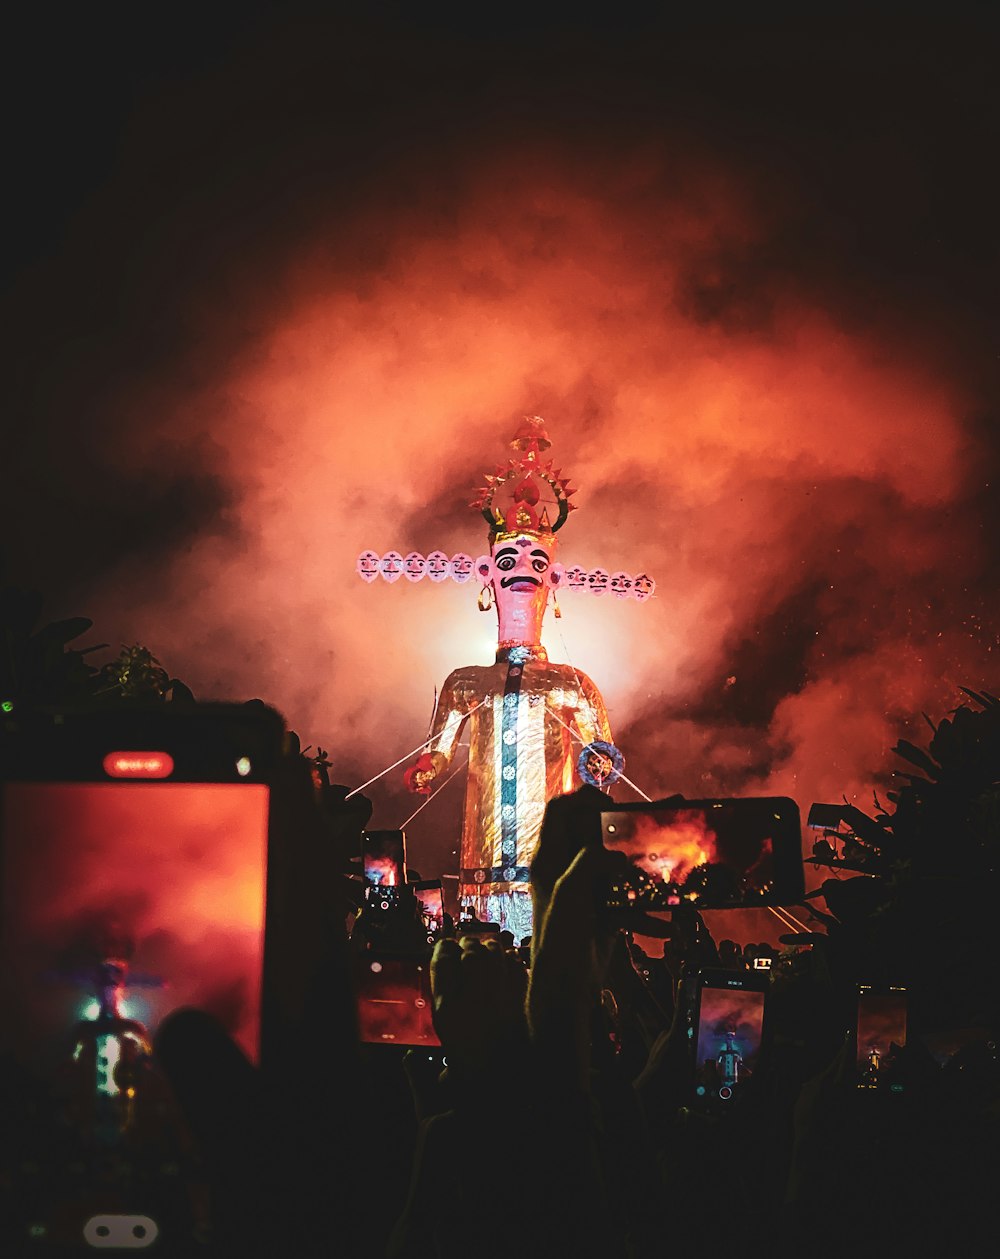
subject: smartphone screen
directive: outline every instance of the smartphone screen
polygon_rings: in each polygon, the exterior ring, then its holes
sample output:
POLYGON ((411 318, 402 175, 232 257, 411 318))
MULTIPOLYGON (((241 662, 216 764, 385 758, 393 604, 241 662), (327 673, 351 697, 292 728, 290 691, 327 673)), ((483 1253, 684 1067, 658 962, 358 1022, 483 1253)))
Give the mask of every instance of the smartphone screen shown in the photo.
POLYGON ((903 987, 891 987, 879 990, 868 985, 859 985, 857 1015, 857 1077, 859 1088, 878 1088, 885 1080, 885 1073, 891 1062, 893 1045, 903 1047, 906 1042, 907 1018, 907 993, 903 987))
POLYGON ((363 832, 363 867, 368 901, 393 900, 397 894, 396 890, 405 882, 405 836, 401 829, 363 832))
POLYGON ((265 1044, 265 913, 273 770, 283 754, 283 722, 273 710, 209 705, 179 708, 37 713, 0 724, 0 1089, 0 1253, 90 1254, 96 1249, 148 1249, 171 1259, 192 1254, 195 1239, 213 1224, 195 1135, 184 1121, 154 1052, 154 1039, 168 1015, 183 1006, 213 1015, 250 1060, 258 1064, 265 1044))
POLYGON ((698 908, 738 908, 794 901, 802 895, 801 829, 797 805, 787 798, 748 798, 630 806, 601 813, 602 837, 606 848, 624 852, 639 873, 646 909, 665 909, 685 903, 698 908))
POLYGON ((724 1102, 733 1100, 755 1071, 761 1048, 765 993, 759 989, 735 986, 720 981, 701 983, 695 1035, 696 1036, 694 1089, 696 1097, 707 1102, 717 1099, 724 1102))
POLYGON ((390 956, 366 950, 355 957, 355 973, 359 1034, 362 1042, 411 1046, 438 1046, 440 1042, 434 1030, 431 1015, 430 958, 390 956))
POLYGON ((0 1042, 26 1069, 54 1070, 76 1022, 96 1019, 113 1004, 153 1035, 166 1014, 180 1006, 195 1006, 214 1014, 252 1060, 259 1054, 269 788, 261 784, 130 782, 13 782, 2 788, 2 890, 0 894, 0 946, 3 958, 0 1000, 6 1013, 0 1042))
POLYGON ((444 924, 443 892, 441 880, 419 882, 411 885, 415 896, 420 906, 420 911, 428 934, 438 934, 443 930, 444 924))

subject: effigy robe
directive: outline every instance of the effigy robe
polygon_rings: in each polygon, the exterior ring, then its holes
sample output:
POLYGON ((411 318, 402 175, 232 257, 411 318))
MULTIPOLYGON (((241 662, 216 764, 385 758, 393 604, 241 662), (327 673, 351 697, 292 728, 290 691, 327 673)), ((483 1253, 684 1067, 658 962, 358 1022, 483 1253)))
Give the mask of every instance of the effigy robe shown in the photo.
POLYGON ((470 902, 479 918, 499 922, 519 939, 532 932, 529 869, 539 837, 547 800, 573 790, 577 784, 576 766, 583 747, 595 740, 612 741, 604 699, 590 678, 569 665, 550 662, 541 646, 516 646, 499 650, 495 665, 462 667, 449 674, 439 696, 428 749, 438 777, 452 760, 464 727, 469 724, 469 764, 460 852, 459 895, 464 904, 470 902))

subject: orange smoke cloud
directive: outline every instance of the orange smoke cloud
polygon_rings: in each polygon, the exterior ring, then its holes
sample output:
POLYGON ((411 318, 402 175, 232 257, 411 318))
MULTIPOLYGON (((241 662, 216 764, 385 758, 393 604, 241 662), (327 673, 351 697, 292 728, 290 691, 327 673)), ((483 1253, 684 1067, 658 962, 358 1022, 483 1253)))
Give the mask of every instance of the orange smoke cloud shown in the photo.
MULTIPOLYGON (((812 295, 760 265, 782 224, 748 184, 678 151, 676 162, 641 152, 580 163, 568 153, 542 149, 482 159, 441 192, 409 171, 408 193, 309 229, 277 259, 262 259, 252 298, 228 309, 222 280, 189 307, 198 347, 112 399, 119 416, 142 407, 142 423, 122 426, 117 455, 122 474, 137 480, 180 443, 223 488, 224 506, 149 571, 142 555, 119 564, 88 605, 102 631, 145 642, 202 697, 266 697, 309 742, 329 749, 336 779, 357 785, 424 738, 435 686, 457 665, 491 660, 496 625, 476 610, 473 586, 359 582, 353 564, 362 548, 480 553, 486 529, 467 501, 525 413, 546 417, 557 463, 581 488, 559 546, 563 562, 653 574, 658 596, 645 605, 566 592, 561 622, 547 621, 549 654, 585 670, 603 690, 631 778, 651 796, 787 793, 801 802, 845 796, 866 806, 895 739, 922 709, 939 715, 954 704, 960 684, 987 685, 995 638, 978 624, 985 546, 972 511, 977 453, 969 399, 943 371, 875 319, 850 327, 812 295)), ((411 824, 410 855, 426 876, 451 868, 461 790, 453 787, 411 824)), ((394 775, 373 787, 377 825, 397 826, 413 808, 394 775)))
POLYGON ((6 801, 5 888, 13 889, 3 907, 12 965, 5 998, 26 1011, 24 1025, 9 1033, 26 1041, 66 1036, 79 1016, 81 1000, 94 994, 93 972, 109 956, 124 957, 136 974, 155 978, 154 986, 128 991, 129 1002, 152 1033, 169 1011, 190 1004, 215 1013, 249 1056, 258 1052, 268 800, 265 787, 224 784, 69 784, 20 784, 9 789, 6 801))

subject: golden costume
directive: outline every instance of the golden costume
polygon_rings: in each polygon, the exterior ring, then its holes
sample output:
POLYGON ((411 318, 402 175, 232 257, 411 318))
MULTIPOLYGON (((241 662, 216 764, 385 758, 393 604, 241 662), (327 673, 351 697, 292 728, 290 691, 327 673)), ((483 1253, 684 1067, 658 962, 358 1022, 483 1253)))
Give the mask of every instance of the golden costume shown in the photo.
POLYGON ((459 893, 463 902, 471 901, 478 917, 499 920, 517 935, 530 934, 529 868, 538 842, 546 801, 577 787, 576 767, 582 748, 595 740, 612 741, 604 700, 591 679, 568 665, 550 662, 541 646, 516 646, 499 650, 494 666, 467 666, 450 673, 441 692, 433 721, 429 751, 436 775, 440 775, 451 760, 466 722, 470 724, 468 776, 460 854, 459 893))

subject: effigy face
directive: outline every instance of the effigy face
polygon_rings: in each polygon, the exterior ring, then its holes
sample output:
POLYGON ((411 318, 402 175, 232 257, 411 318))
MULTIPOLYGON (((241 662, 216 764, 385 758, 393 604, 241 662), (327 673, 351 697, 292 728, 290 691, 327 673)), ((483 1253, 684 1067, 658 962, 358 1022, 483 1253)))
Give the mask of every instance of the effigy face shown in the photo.
POLYGON ((538 641, 549 591, 560 584, 563 576, 563 567, 555 562, 555 540, 545 540, 526 534, 497 540, 491 547, 491 574, 499 621, 500 640, 538 641))

